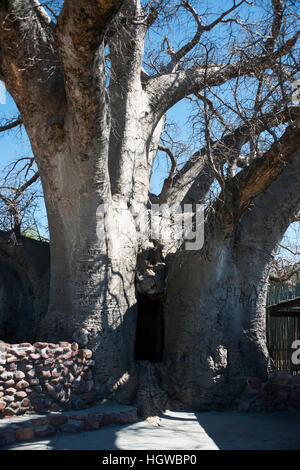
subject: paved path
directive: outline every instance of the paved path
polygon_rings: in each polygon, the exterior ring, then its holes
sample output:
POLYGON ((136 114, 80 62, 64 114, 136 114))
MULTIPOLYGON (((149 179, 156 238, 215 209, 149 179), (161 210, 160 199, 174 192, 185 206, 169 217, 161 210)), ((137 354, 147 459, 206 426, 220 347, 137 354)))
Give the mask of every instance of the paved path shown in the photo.
POLYGON ((10 446, 10 449, 19 450, 44 450, 48 449, 63 450, 112 450, 116 449, 129 450, 143 449, 148 450, 196 450, 209 449, 213 450, 222 449, 269 449, 273 450, 300 449, 300 414, 296 414, 280 412, 266 413, 244 413, 232 411, 224 412, 204 412, 200 413, 178 412, 167 412, 164 416, 159 427, 155 428, 142 420, 134 424, 121 426, 110 426, 94 431, 71 435, 56 435, 52 438, 34 443, 27 443, 10 446))

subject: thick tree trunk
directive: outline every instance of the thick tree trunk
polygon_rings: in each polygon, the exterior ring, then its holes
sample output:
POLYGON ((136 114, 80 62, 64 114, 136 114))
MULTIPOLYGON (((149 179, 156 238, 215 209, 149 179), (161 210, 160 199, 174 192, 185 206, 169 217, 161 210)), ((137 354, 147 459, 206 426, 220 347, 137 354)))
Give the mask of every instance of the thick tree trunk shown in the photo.
POLYGON ((113 202, 102 184, 92 161, 77 161, 77 171, 70 174, 63 165, 61 155, 58 166, 52 168, 55 184, 55 193, 52 185, 44 184, 44 190, 49 222, 51 249, 51 271, 49 305, 48 312, 40 327, 40 337, 50 341, 77 341, 81 347, 89 348, 94 351, 95 365, 95 375, 99 396, 107 396, 115 384, 125 375, 127 382, 133 372, 134 348, 136 321, 135 273, 137 254, 137 246, 134 222, 126 204, 121 200, 113 202), (104 219, 101 208, 105 200, 109 210, 104 219))
POLYGON ((292 190, 299 185, 300 154, 298 149, 293 160, 270 186, 256 198, 250 209, 245 212, 236 226, 230 237, 226 237, 226 231, 223 225, 219 223, 219 215, 212 216, 206 228, 204 248, 200 251, 182 251, 168 257, 167 295, 165 305, 165 346, 163 363, 160 367, 163 387, 172 396, 194 408, 203 408, 230 405, 239 394, 247 376, 256 376, 264 378, 273 367, 267 351, 265 326, 267 283, 270 266, 277 246, 291 222, 300 204, 300 193, 292 190))
POLYGON ((169 269, 165 310, 165 332, 164 373, 163 386, 170 394, 187 405, 196 408, 214 407, 228 404, 238 395, 245 378, 250 375, 265 377, 270 364, 265 343, 265 305, 268 270, 268 260, 262 259, 260 250, 253 246, 242 245, 234 247, 234 239, 224 240, 214 238, 210 244, 205 260, 198 251, 172 257, 169 261, 169 269))

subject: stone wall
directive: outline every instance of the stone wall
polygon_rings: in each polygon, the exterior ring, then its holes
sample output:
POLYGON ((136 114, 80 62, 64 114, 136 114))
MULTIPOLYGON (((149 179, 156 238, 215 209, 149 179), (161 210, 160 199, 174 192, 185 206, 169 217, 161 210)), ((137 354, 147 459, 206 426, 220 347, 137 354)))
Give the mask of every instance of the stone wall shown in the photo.
POLYGON ((52 411, 59 411, 84 408, 91 405, 95 400, 94 384, 92 374, 92 368, 94 364, 91 351, 86 349, 78 349, 78 344, 63 342, 56 344, 38 342, 34 344, 24 343, 11 345, 4 343, 0 343, 0 418, 30 413, 40 413, 52 411))
POLYGON ((58 433, 78 433, 84 431, 92 431, 108 425, 119 425, 130 424, 136 422, 138 418, 136 408, 127 406, 109 405, 99 405, 88 409, 74 412, 67 411, 62 413, 51 413, 44 415, 32 416, 29 420, 27 416, 22 416, 12 419, 2 419, 0 422, 0 447, 9 445, 19 441, 30 441, 43 438, 48 438, 58 433))
POLYGON ((272 411, 276 410, 287 411, 300 411, 300 374, 292 375, 285 371, 277 371, 269 377, 266 382, 261 382, 261 380, 255 377, 249 377, 238 407, 240 411, 272 411))

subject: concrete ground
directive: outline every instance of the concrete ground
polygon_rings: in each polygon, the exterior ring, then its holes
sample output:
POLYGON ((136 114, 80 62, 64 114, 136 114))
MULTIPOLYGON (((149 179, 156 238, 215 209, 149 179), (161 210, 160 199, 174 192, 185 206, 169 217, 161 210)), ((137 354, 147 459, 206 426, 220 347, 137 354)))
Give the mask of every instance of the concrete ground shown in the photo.
POLYGON ((133 424, 121 426, 109 426, 93 431, 70 435, 64 434, 56 435, 49 439, 37 442, 14 444, 6 449, 19 450, 119 450, 217 450, 293 450, 300 449, 300 414, 280 412, 264 413, 245 413, 234 411, 226 411, 224 412, 202 412, 198 413, 186 412, 167 412, 162 419, 160 427, 153 427, 143 420, 133 424))

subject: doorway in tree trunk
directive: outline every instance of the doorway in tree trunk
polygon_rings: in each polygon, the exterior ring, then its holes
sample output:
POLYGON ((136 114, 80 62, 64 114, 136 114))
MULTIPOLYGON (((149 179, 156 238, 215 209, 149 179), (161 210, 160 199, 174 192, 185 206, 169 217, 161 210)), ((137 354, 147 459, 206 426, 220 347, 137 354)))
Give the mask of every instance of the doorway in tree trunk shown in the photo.
POLYGON ((146 360, 155 363, 162 361, 164 342, 164 329, 163 308, 163 304, 161 300, 154 300, 149 297, 139 294, 138 295, 137 301, 138 305, 137 326, 136 332, 135 355, 135 360, 146 360))

